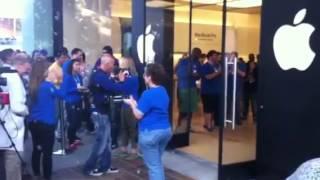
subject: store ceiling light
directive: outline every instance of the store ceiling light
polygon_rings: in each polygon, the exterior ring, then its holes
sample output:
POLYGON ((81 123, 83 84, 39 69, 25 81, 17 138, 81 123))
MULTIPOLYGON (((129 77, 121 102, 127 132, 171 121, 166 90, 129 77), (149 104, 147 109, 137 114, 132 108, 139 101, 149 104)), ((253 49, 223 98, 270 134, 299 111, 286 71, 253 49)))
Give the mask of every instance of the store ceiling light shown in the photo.
MULTIPOLYGON (((204 4, 216 4, 221 2, 224 0, 192 0, 193 3, 204 4)), ((183 1, 190 2, 190 0, 189 0, 185 0, 183 1)))
POLYGON ((157 0, 153 0, 151 1, 147 1, 146 3, 147 7, 151 7, 155 8, 166 7, 174 5, 174 3, 166 1, 157 0))
MULTIPOLYGON (((262 5, 262 0, 227 0, 227 6, 233 8, 244 8, 257 7, 262 5)), ((223 4, 223 0, 192 0, 193 3, 204 4, 216 4, 222 6, 223 4)), ((183 0, 189 2, 191 1, 189 0, 183 0)))
MULTIPOLYGON (((227 7, 232 8, 245 8, 258 7, 262 5, 262 0, 231 0, 233 1, 228 1, 227 3, 227 7)), ((219 5, 223 5, 223 3, 219 3, 219 5)))

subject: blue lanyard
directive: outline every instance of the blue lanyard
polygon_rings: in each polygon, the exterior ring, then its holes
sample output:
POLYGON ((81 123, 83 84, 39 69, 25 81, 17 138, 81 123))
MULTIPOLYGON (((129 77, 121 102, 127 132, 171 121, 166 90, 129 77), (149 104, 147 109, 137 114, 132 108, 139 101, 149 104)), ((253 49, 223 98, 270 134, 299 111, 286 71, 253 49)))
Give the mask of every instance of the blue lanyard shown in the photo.
POLYGON ((76 74, 74 77, 74 79, 76 83, 77 84, 81 84, 80 79, 76 74))

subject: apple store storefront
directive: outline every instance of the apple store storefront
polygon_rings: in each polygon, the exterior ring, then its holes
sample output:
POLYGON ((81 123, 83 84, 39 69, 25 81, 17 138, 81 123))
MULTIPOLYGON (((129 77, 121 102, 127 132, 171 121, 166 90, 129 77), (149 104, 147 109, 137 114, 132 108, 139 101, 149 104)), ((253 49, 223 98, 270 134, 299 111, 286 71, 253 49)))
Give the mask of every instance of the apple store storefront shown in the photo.
MULTIPOLYGON (((299 165, 306 161, 320 156, 320 147, 317 141, 320 136, 319 106, 320 98, 320 83, 314 78, 320 76, 320 60, 317 54, 320 50, 320 37, 318 27, 320 26, 319 1, 315 0, 196 0, 64 0, 12 0, 0 9, 0 48, 23 49, 30 53, 35 49, 47 49, 50 55, 64 45, 69 49, 79 47, 85 51, 88 63, 93 63, 101 53, 102 46, 112 45, 116 57, 131 56, 134 60, 141 77, 145 64, 154 62, 163 64, 169 76, 165 86, 171 98, 170 110, 174 135, 167 148, 216 164, 219 179, 245 179, 252 178, 273 180, 283 179, 293 173, 299 165), (195 91, 189 91, 183 95, 186 102, 190 102, 186 109, 187 115, 182 117, 182 107, 177 66, 182 58, 189 55, 196 46, 205 54, 212 50, 221 51, 221 76, 223 81, 219 116, 214 116, 216 121, 221 122, 214 129, 204 126, 205 116, 200 96, 201 81, 196 81, 195 91), (248 54, 252 54, 256 62, 257 90, 254 94, 254 101, 245 104, 244 96, 240 96, 238 90, 241 83, 241 71, 245 73, 239 63, 248 62, 248 54), (245 112, 241 121, 237 121, 239 113, 245 112), (20 8, 17 14, 7 10, 20 8), (257 104, 254 109, 247 105, 257 104), (230 52, 238 52, 236 56, 230 52)), ((201 54, 200 61, 205 64, 206 56, 201 54)), ((192 82, 194 79, 191 75, 188 81, 192 82)))

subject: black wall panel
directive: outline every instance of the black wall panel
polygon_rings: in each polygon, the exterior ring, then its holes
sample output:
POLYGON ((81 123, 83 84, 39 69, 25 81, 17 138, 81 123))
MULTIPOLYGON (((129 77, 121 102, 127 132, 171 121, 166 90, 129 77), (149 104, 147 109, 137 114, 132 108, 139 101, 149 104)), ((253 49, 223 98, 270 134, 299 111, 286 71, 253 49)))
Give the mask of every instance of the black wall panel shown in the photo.
MULTIPOLYGON (((257 158, 257 165, 259 174, 271 177, 271 179, 284 178, 290 174, 302 163, 312 158, 320 157, 320 147, 319 143, 320 135, 320 14, 319 9, 320 5, 320 1, 316 0, 263 0, 262 16, 261 39, 261 60, 259 64, 260 75, 259 88, 259 103, 260 107, 258 117, 257 158), (310 38, 310 44, 311 48, 316 54, 313 62, 309 68, 304 71, 293 69, 285 70, 281 69, 274 53, 273 46, 274 36, 278 28, 286 24, 293 26, 294 19, 297 13, 306 7, 307 13, 302 23, 310 23, 315 29, 310 38)), ((298 41, 299 33, 295 33, 286 42, 286 46, 292 54, 304 53, 305 47, 294 50, 293 46, 299 44, 303 44, 303 41, 298 41)), ((307 61, 307 58, 302 58, 297 61, 307 61)))

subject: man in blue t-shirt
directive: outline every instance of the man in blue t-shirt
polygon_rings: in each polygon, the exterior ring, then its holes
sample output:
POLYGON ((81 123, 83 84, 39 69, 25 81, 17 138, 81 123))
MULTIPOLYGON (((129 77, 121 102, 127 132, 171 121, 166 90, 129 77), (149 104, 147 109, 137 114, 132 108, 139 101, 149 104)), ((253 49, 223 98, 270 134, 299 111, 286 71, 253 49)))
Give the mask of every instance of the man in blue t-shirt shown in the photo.
MULTIPOLYGON (((237 125, 241 125, 241 117, 240 119, 241 113, 242 100, 243 92, 243 87, 244 79, 246 75, 246 65, 242 60, 241 62, 241 58, 238 58, 238 54, 237 52, 233 52, 230 57, 231 60, 237 59, 237 65, 236 78, 237 76, 236 83, 236 90, 235 119, 237 125)), ((229 75, 228 73, 228 97, 227 101, 228 105, 228 112, 229 118, 228 118, 229 120, 231 116, 233 91, 234 87, 233 85, 234 77, 233 65, 231 62, 228 68, 229 75)))
POLYGON ((210 50, 207 55, 207 62, 201 66, 201 96, 203 105, 204 115, 205 122, 203 127, 209 131, 213 130, 213 119, 216 126, 219 126, 221 121, 220 115, 221 115, 220 111, 221 107, 221 98, 223 91, 223 86, 222 67, 219 61, 220 54, 214 50, 210 50))
POLYGON ((201 50, 198 48, 194 48, 191 53, 191 55, 185 58, 181 59, 175 68, 175 72, 177 76, 178 80, 177 91, 179 111, 178 124, 179 127, 184 119, 185 120, 186 120, 189 125, 186 127, 190 127, 193 112, 196 112, 198 105, 198 94, 196 86, 196 81, 200 79, 200 72, 201 64, 199 60, 201 55, 201 50))

